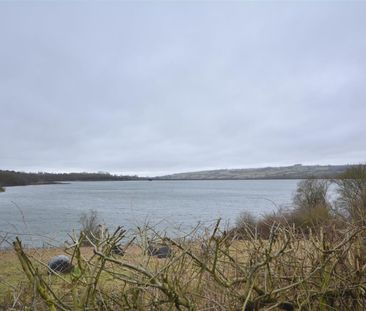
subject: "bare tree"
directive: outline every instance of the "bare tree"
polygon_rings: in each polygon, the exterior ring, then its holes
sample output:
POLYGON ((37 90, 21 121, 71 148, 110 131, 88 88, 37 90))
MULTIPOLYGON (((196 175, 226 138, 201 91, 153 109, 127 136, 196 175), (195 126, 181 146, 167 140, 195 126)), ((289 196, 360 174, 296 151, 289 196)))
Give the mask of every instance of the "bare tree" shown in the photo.
POLYGON ((366 224, 366 165, 357 165, 359 166, 354 166, 347 170, 340 178, 335 181, 338 186, 339 197, 337 201, 338 206, 340 207, 349 218, 353 222, 357 224, 364 225, 366 224))
POLYGON ((83 244, 90 244, 90 242, 94 243, 103 236, 104 230, 105 230, 101 224, 98 213, 96 210, 90 210, 82 213, 79 221, 81 225, 81 230, 84 235, 85 235, 86 239, 83 244))
POLYGON ((299 182, 298 184, 295 196, 294 195, 293 202, 296 209, 306 210, 310 210, 319 207, 325 207, 329 205, 327 198, 327 194, 329 183, 327 180, 317 179, 307 179, 299 182))

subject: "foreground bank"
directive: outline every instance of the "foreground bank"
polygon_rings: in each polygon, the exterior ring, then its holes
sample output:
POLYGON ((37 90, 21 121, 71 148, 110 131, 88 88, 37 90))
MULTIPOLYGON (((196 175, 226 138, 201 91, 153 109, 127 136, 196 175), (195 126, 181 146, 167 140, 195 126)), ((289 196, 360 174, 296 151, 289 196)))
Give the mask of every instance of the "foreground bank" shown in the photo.
POLYGON ((66 249, 40 250, 23 250, 20 240, 14 243, 14 251, 2 254, 2 296, 1 306, 6 309, 12 306, 16 309, 23 309, 27 306, 41 310, 226 310, 361 310, 366 302, 365 285, 365 227, 349 227, 343 232, 334 231, 326 235, 322 232, 300 235, 292 227, 272 226, 270 237, 266 240, 256 237, 245 240, 234 239, 221 230, 218 223, 207 236, 197 237, 193 235, 184 239, 174 240, 145 231, 135 238, 132 246, 128 246, 124 256, 113 254, 114 245, 129 245, 131 241, 125 235, 123 229, 103 238, 92 241, 83 235, 66 249), (71 274, 49 274, 47 263, 50 257, 63 252, 72 258, 74 268, 71 274), (169 257, 161 259, 150 256, 147 239, 154 239, 154 243, 162 243, 172 250, 169 257), (83 247, 86 238, 92 247, 83 247))

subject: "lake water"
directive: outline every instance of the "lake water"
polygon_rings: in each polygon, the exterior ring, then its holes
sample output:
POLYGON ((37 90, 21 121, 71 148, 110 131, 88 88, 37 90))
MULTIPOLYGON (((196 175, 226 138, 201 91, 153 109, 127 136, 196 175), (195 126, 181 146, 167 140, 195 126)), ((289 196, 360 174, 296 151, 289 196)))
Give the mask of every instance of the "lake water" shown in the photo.
MULTIPOLYGON (((297 180, 243 180, 239 181, 128 181, 106 182, 75 182, 68 184, 28 186, 22 187, 8 187, 5 193, 0 193, 0 243, 5 234, 9 242, 18 234, 27 246, 60 245, 67 239, 67 234, 80 227, 79 221, 81 213, 92 209, 97 211, 102 221, 111 228, 121 225, 128 229, 131 229, 148 222, 159 230, 163 230, 173 235, 188 231, 200 222, 204 225, 210 225, 220 217, 225 223, 233 224, 238 215, 244 211, 249 211, 258 216, 275 210, 281 206, 289 206, 297 184, 297 180)), ((7 243, 3 242, 0 247, 7 247, 7 243)))

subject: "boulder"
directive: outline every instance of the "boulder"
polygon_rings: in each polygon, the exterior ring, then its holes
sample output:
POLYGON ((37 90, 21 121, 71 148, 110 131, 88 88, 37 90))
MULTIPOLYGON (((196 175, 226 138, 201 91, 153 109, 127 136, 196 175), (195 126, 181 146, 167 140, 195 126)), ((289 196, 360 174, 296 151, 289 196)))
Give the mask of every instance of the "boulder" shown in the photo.
POLYGON ((169 246, 165 245, 161 245, 153 244, 149 243, 148 248, 148 254, 151 256, 155 256, 159 258, 166 258, 171 256, 171 249, 169 246))
POLYGON ((125 250, 123 246, 121 245, 114 245, 111 250, 112 254, 123 256, 125 255, 125 250))
POLYGON ((58 255, 50 259, 49 263, 48 261, 48 266, 51 272, 64 273, 70 273, 73 268, 73 266, 69 257, 65 255, 58 255))

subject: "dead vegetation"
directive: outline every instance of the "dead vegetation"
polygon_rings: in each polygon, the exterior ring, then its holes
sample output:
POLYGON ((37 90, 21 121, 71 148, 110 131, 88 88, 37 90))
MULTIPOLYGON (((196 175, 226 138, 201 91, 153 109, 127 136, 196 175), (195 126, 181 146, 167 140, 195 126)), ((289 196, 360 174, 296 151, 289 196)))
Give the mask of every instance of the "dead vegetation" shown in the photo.
MULTIPOLYGON (((218 221, 207 240, 186 238, 175 240, 161 236, 159 241, 173 250, 171 256, 163 259, 151 257, 141 245, 141 235, 126 252, 126 256, 117 256, 112 253, 113 247, 121 242, 128 244, 124 230, 119 229, 96 243, 89 241, 93 246, 87 252, 82 248, 84 235, 67 248, 66 252, 71 256, 75 267, 71 275, 49 274, 46 264, 25 252, 18 238, 14 243, 14 249, 29 283, 21 298, 10 294, 7 303, 4 307, 22 310, 27 306, 39 310, 236 310, 363 310, 366 301, 365 290, 365 274, 366 262, 363 254, 365 247, 363 243, 366 232, 366 228, 358 226, 350 227, 342 233, 342 237, 330 241, 325 238, 324 232, 308 233, 301 236, 294 228, 277 225, 272 226, 269 239, 264 240, 259 237, 238 241, 221 231, 218 221), (129 250, 134 256, 128 256, 129 250)), ((146 235, 155 233, 144 231, 146 235)))

